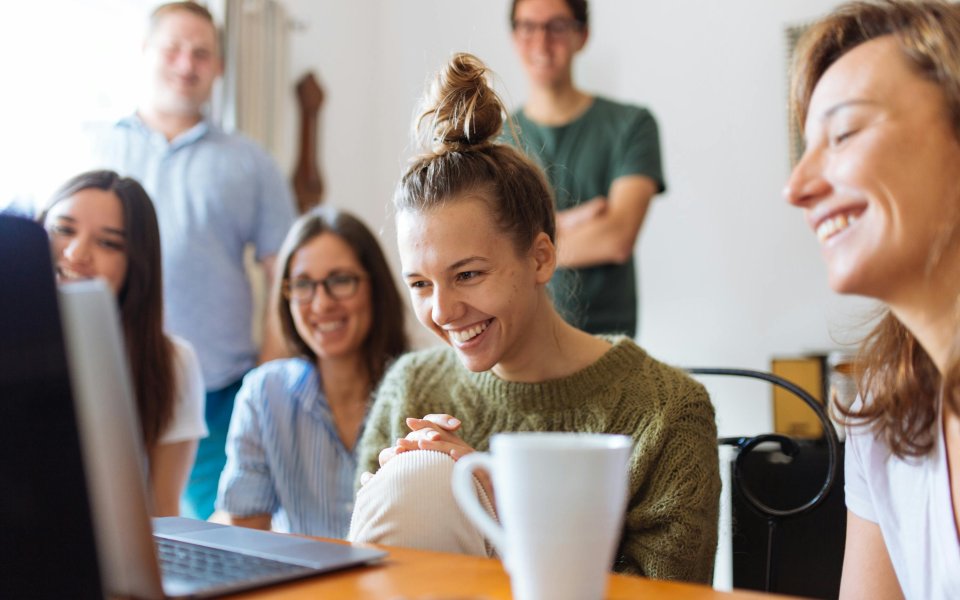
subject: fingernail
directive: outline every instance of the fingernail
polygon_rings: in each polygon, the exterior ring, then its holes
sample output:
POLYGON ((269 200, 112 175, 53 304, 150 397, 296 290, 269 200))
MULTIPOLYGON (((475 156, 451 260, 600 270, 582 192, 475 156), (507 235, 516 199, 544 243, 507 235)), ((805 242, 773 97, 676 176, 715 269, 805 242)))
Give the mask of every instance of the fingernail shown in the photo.
POLYGON ((448 425, 457 425, 461 422, 456 418, 452 417, 447 420, 448 425))
POLYGON ((436 431, 432 431, 428 433, 426 437, 430 440, 435 440, 439 437, 439 433, 436 431))

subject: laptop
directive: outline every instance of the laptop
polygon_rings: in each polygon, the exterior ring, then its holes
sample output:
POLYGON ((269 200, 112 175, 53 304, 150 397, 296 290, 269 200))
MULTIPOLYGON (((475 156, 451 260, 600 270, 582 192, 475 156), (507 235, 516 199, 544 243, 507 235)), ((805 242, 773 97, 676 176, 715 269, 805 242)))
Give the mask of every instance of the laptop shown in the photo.
MULTIPOLYGON (((53 296, 59 303, 59 315, 55 314, 57 304, 46 297, 46 305, 54 310, 48 319, 62 321, 61 361, 65 355, 76 420, 72 424, 83 461, 72 468, 84 476, 86 496, 77 500, 77 506, 88 507, 99 571, 99 584, 107 595, 149 599, 210 597, 380 561, 387 554, 383 551, 180 518, 149 519, 145 453, 142 445, 114 298, 102 281, 73 282, 54 292, 53 274, 46 237, 38 226, 25 220, 18 228, 36 227, 42 236, 31 235, 29 246, 10 249, 0 235, 0 256, 43 255, 45 263, 34 277, 51 281, 30 293, 53 296)), ((50 547, 62 544, 59 535, 36 541, 50 547)), ((22 298, 24 302, 43 304, 44 298, 22 298)), ((7 293, 24 293, 19 286, 6 287, 7 293)))
POLYGON ((24 218, 0 215, 0 542, 0 598, 70 598, 94 600, 103 598, 95 550, 96 546, 58 307, 47 236, 39 226, 24 218))

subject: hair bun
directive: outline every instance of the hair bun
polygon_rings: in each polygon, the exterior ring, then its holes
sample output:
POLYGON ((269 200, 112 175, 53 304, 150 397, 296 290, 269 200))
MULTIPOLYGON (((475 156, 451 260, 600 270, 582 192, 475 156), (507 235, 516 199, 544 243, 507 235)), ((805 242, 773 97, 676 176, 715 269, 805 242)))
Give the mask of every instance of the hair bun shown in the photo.
POLYGON ((424 148, 438 154, 446 152, 468 150, 472 147, 484 146, 500 134, 505 118, 504 106, 488 81, 490 71, 480 59, 469 53, 457 53, 437 75, 431 84, 424 100, 424 109, 415 123, 415 134, 424 148))

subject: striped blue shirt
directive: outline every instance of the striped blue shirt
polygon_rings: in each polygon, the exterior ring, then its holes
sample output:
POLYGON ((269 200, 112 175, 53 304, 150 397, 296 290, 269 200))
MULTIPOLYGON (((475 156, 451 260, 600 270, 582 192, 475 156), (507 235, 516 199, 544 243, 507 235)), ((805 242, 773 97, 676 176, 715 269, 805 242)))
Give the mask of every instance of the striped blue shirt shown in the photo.
POLYGON ((299 358, 271 361, 248 373, 237 396, 226 445, 227 461, 220 479, 217 508, 237 517, 272 514, 274 527, 280 531, 335 538, 346 538, 353 507, 357 455, 344 446, 337 433, 316 367, 308 361, 299 358))

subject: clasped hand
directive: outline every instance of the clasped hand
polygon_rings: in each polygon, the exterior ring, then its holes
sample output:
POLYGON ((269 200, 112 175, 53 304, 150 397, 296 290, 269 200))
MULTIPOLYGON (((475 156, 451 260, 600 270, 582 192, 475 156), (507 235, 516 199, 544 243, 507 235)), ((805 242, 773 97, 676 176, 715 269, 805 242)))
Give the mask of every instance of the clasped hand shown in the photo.
MULTIPOLYGON (((394 446, 383 449, 379 454, 379 463, 381 467, 398 454, 411 450, 433 450, 449 455, 454 461, 476 450, 468 445, 455 433, 461 426, 460 420, 450 415, 444 414, 430 414, 420 418, 406 418, 406 424, 412 430, 403 438, 397 439, 394 446)), ((368 472, 361 474, 361 485, 365 484, 373 475, 368 472)))

